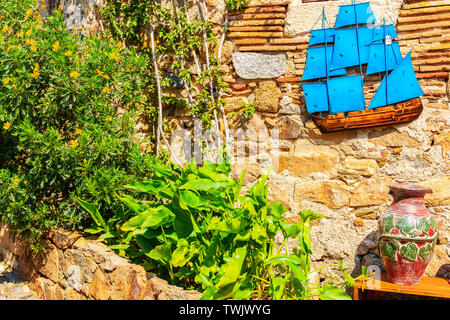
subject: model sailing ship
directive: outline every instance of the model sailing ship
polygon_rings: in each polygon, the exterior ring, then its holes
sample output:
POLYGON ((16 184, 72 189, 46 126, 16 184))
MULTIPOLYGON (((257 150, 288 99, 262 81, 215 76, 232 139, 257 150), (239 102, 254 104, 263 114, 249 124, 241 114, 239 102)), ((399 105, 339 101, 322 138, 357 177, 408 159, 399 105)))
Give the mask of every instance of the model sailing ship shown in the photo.
POLYGON ((354 0, 352 4, 340 6, 334 27, 326 28, 325 9, 322 14, 322 29, 312 30, 309 43, 306 64, 301 84, 304 92, 307 110, 311 115, 313 120, 320 130, 325 132, 356 128, 360 128, 403 123, 414 120, 421 114, 423 107, 420 97, 423 93, 415 74, 412 64, 410 52, 403 58, 400 51, 397 34, 393 25, 374 25, 375 18, 369 3, 358 3, 354 0), (365 81, 364 77, 373 74, 385 75, 370 103, 366 103, 365 92, 365 81))

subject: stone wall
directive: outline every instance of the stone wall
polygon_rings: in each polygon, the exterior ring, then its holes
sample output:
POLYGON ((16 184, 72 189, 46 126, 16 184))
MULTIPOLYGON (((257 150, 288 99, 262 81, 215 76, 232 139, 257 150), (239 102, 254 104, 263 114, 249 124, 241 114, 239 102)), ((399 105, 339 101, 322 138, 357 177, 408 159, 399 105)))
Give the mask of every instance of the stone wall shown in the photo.
MULTIPOLYGON (((230 56, 229 74, 224 78, 230 85, 226 93, 227 111, 236 111, 241 103, 253 102, 258 113, 248 122, 247 127, 271 131, 278 128, 280 135, 279 149, 272 154, 272 163, 254 163, 248 168, 253 181, 271 164, 277 169, 271 174, 269 194, 272 200, 280 200, 291 210, 286 218, 296 220, 298 210, 311 209, 327 216, 312 228, 313 248, 312 258, 317 266, 342 259, 345 267, 355 275, 359 272, 361 264, 381 264, 377 255, 375 239, 376 220, 392 201, 388 186, 393 183, 413 183, 431 187, 435 193, 426 197, 426 203, 439 222, 440 234, 434 257, 426 273, 434 276, 441 265, 450 263, 449 230, 450 214, 450 118, 449 101, 450 41, 448 37, 450 24, 450 3, 445 0, 428 2, 410 1, 370 1, 378 21, 386 16, 386 22, 396 25, 403 55, 411 51, 416 74, 425 93, 422 99, 425 108, 421 116, 411 123, 386 127, 333 133, 321 133, 306 113, 303 93, 299 84, 306 61, 309 32, 325 7, 328 22, 333 25, 339 4, 346 4, 350 1, 264 1, 252 0, 248 8, 231 14, 224 61, 230 56)), ((370 102, 375 90, 366 90, 366 99, 370 102)))
POLYGON ((195 291, 183 289, 172 285, 152 274, 147 274, 143 267, 131 263, 127 260, 117 255, 100 242, 86 239, 79 234, 62 230, 53 231, 49 236, 48 250, 43 258, 32 258, 29 246, 23 238, 14 238, 7 225, 0 222, 0 258, 18 272, 28 281, 31 288, 41 299, 50 300, 152 300, 185 300, 200 299, 200 294, 195 291))
MULTIPOLYGON (((422 98, 425 110, 418 119, 410 123, 386 127, 322 134, 307 114, 300 82, 306 60, 309 32, 314 26, 325 6, 328 23, 333 25, 339 4, 349 4, 350 0, 328 1, 306 0, 249 0, 248 8, 230 13, 230 27, 222 52, 222 68, 226 73, 223 79, 230 85, 222 97, 227 101, 226 112, 239 111, 244 104, 253 103, 257 112, 242 128, 264 133, 259 136, 247 136, 247 157, 250 149, 257 157, 249 157, 245 163, 234 163, 233 176, 238 177, 243 168, 248 168, 245 183, 248 187, 270 166, 274 167, 270 175, 270 200, 280 200, 290 210, 285 219, 292 221, 298 220, 298 210, 311 209, 326 215, 312 227, 313 263, 318 266, 342 260, 346 269, 356 275, 362 265, 379 264, 374 237, 376 228, 376 220, 390 204, 389 185, 393 183, 413 183, 431 187, 435 193, 426 196, 426 204, 437 219, 440 232, 434 257, 425 274, 432 275, 444 264, 450 263, 450 216, 450 112, 449 108, 450 22, 450 2, 446 0, 421 2, 416 0, 371 0, 371 5, 379 22, 384 17, 396 26, 403 56, 411 50, 416 73, 425 94, 422 98), (280 140, 273 141, 270 134, 278 130, 280 140)), ((224 19, 224 0, 207 0, 215 31, 221 30, 224 19)), ((178 111, 164 119, 171 124, 179 122, 178 127, 187 119, 186 114, 178 111)), ((367 102, 371 99, 375 91, 375 87, 365 91, 367 102)), ((92 5, 93 0, 82 2, 92 5)))

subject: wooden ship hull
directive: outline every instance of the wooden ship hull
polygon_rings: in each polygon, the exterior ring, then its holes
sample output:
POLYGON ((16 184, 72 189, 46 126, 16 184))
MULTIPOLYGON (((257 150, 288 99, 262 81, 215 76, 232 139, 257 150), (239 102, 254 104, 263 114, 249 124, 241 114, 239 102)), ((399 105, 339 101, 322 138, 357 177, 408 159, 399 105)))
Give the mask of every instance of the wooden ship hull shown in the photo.
POLYGON ((334 115, 328 115, 320 116, 320 113, 310 115, 318 128, 323 132, 329 132, 352 129, 391 125, 409 122, 418 118, 423 110, 423 105, 419 97, 404 102, 382 107, 360 111, 349 112, 346 114, 342 113, 338 113, 334 115))

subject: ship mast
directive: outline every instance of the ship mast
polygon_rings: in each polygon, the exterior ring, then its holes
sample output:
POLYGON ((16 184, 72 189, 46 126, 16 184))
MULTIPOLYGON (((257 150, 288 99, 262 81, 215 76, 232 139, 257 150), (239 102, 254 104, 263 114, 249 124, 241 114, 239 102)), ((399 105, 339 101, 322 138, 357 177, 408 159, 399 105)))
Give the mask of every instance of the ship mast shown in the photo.
MULTIPOLYGON (((328 88, 329 72, 328 60, 327 43, 327 35, 326 24, 325 7, 323 7, 322 16, 322 26, 324 34, 325 50, 325 54, 326 72, 327 86, 328 88)), ((329 96, 327 93, 327 96, 328 106, 330 106, 329 96)), ((322 112, 320 112, 321 117, 322 116, 322 112)))
POLYGON ((388 34, 387 33, 386 22, 385 18, 383 18, 384 36, 384 43, 385 61, 385 70, 386 88, 386 105, 389 105, 388 98, 388 78, 389 74, 388 65, 388 59, 387 54, 388 56, 387 49, 387 38, 388 34))
POLYGON ((352 2, 354 10, 355 17, 356 31, 356 42, 358 53, 358 57, 360 72, 361 83, 362 91, 362 98, 364 106, 364 109, 367 109, 365 98, 363 74, 362 70, 361 57, 359 42, 359 27, 357 14, 357 10, 356 6, 357 0, 352 0, 352 2))

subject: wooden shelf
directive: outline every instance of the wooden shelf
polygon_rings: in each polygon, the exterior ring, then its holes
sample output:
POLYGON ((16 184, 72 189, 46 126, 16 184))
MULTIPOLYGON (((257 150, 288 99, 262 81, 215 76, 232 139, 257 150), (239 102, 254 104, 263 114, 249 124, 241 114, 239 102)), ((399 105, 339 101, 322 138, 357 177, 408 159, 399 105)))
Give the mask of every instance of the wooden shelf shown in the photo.
POLYGON ((355 283, 354 290, 354 300, 364 300, 372 298, 378 298, 382 295, 389 292, 411 295, 429 296, 432 297, 446 298, 450 299, 450 285, 448 280, 446 279, 434 277, 429 277, 423 276, 421 282, 415 286, 409 286, 397 285, 388 281, 386 274, 382 272, 380 279, 367 278, 364 280, 359 280, 355 283))

